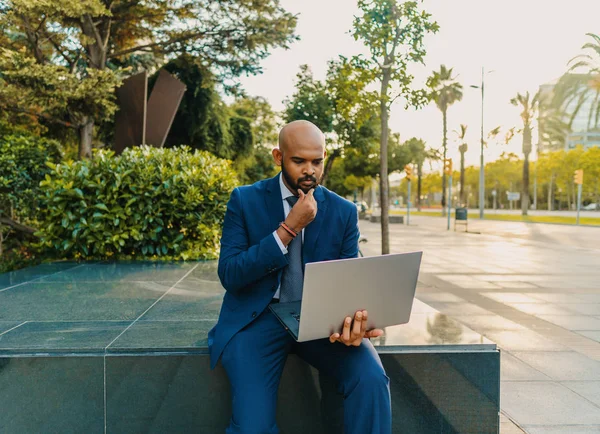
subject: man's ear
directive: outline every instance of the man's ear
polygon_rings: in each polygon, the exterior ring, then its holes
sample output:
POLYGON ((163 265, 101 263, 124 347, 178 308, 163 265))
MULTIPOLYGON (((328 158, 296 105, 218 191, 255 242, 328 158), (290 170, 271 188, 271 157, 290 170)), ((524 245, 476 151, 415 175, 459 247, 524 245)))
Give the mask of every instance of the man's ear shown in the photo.
POLYGON ((272 151, 272 155, 276 165, 279 166, 283 165, 282 164, 283 155, 280 149, 278 148, 274 148, 272 151))

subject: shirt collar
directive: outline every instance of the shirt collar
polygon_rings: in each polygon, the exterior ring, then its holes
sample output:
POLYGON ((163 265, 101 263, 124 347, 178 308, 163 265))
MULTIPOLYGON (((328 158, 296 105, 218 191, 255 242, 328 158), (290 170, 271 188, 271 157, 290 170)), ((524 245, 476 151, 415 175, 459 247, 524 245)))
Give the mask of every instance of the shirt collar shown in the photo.
POLYGON ((286 200, 287 197, 294 196, 284 183, 282 173, 280 173, 279 178, 279 182, 282 198, 282 200, 286 200))

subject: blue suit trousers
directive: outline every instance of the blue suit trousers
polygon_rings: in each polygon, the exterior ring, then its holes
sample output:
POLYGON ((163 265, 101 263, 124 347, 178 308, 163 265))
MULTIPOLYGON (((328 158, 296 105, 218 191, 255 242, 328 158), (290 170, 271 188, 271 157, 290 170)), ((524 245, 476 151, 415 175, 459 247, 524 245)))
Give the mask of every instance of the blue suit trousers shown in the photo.
POLYGON ((267 308, 261 315, 234 336, 224 349, 221 360, 230 381, 232 396, 232 417, 226 433, 231 434, 279 434, 275 419, 278 387, 288 353, 292 351, 323 374, 335 380, 338 390, 344 396, 344 434, 391 434, 391 406, 389 382, 377 353, 368 339, 364 339, 359 347, 348 347, 340 343, 331 344, 328 339, 323 339, 300 343, 294 340, 267 308))

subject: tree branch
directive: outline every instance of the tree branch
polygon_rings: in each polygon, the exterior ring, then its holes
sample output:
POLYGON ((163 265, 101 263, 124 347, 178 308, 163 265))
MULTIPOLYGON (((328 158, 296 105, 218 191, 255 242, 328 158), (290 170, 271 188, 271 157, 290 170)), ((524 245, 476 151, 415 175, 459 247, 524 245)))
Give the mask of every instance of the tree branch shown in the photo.
POLYGON ((34 56, 36 60, 39 64, 44 64, 46 59, 38 43, 38 39, 37 32, 33 30, 30 22, 28 18, 23 14, 21 14, 20 17, 23 22, 25 28, 25 32, 28 40, 32 46, 34 56))
POLYGON ((163 47, 168 46, 177 42, 181 42, 204 34, 206 33, 195 33, 186 35, 171 39, 167 41, 153 43, 142 45, 124 50, 109 55, 108 58, 114 58, 123 56, 132 53, 136 51, 140 51, 144 49, 158 47, 163 47))
POLYGON ((32 235, 36 232, 37 232, 37 229, 24 225, 13 220, 7 217, 0 217, 0 224, 4 224, 18 231, 26 233, 32 235))
POLYGON ((78 129, 78 126, 71 123, 60 120, 43 113, 37 113, 31 110, 13 106, 3 106, 4 109, 17 113, 21 113, 34 116, 51 122, 59 124, 65 127, 74 129, 78 129))
POLYGON ((96 41, 96 43, 99 47, 103 47, 104 45, 103 41, 94 22, 93 22, 92 18, 89 14, 85 14, 84 18, 87 22, 89 26, 89 29, 91 32, 96 41))
POLYGON ((45 28, 44 30, 44 34, 48 40, 67 62, 71 68, 71 66, 75 61, 75 60, 71 58, 63 51, 61 46, 53 39, 53 35, 49 34, 45 28))

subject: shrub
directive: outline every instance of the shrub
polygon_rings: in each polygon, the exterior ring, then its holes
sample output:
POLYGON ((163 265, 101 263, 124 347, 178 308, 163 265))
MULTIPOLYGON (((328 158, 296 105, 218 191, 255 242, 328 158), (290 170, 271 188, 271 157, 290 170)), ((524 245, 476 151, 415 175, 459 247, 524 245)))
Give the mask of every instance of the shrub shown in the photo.
POLYGON ((221 226, 230 192, 237 184, 237 178, 229 162, 202 151, 191 152, 187 147, 164 149, 144 146, 126 149, 122 155, 116 156, 110 151, 100 151, 89 161, 68 162, 52 166, 52 171, 41 184, 45 208, 40 216, 41 224, 37 234, 41 240, 40 245, 57 256, 65 258, 111 259, 211 259, 217 257, 221 226))
MULTIPOLYGON (((61 147, 57 141, 42 138, 24 132, 20 133, 0 135, 0 218, 6 218, 28 226, 37 226, 36 217, 39 206, 38 199, 40 195, 39 183, 51 169, 46 165, 46 161, 57 162, 61 156, 61 147)), ((2 224, 0 219, 0 273, 10 271, 39 263, 40 259, 36 250, 31 244, 32 236, 28 233, 16 230, 10 226, 2 224)))
POLYGON ((58 142, 34 136, 17 134, 0 137, 0 215, 19 220, 30 219, 35 216, 38 203, 40 181, 50 172, 50 168, 46 166, 46 161, 57 162, 60 158, 60 147, 58 142))

